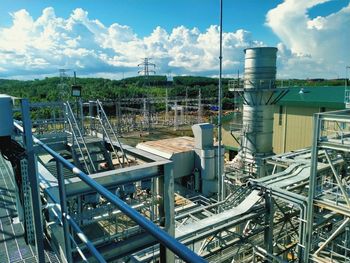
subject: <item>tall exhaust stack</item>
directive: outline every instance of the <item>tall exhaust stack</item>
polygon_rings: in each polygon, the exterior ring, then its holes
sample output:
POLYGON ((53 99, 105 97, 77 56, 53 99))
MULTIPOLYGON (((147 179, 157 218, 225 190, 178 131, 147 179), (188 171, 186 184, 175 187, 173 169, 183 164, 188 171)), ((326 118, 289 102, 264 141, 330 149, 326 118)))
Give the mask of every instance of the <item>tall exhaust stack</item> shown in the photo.
POLYGON ((285 89, 276 89, 276 60, 277 48, 273 47, 258 47, 254 48, 248 48, 244 50, 245 54, 245 69, 244 84, 243 88, 238 86, 233 89, 243 100, 243 122, 240 140, 240 149, 238 154, 234 160, 233 165, 240 173, 244 173, 256 177, 260 177, 262 172, 261 167, 262 158, 273 154, 272 142, 273 134, 273 122, 274 106, 278 100, 284 96, 289 91, 285 89))

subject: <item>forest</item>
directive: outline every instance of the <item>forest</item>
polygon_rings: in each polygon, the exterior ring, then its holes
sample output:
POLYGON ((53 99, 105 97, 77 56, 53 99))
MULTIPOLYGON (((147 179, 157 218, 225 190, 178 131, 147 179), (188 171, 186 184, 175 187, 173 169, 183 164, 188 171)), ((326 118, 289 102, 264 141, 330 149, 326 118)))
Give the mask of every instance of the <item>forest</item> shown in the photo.
MULTIPOLYGON (((218 91, 218 79, 214 78, 195 76, 175 76, 172 81, 168 82, 166 76, 156 75, 158 76, 150 76, 146 77, 142 76, 127 78, 119 80, 114 80, 99 78, 76 78, 76 84, 82 86, 82 99, 87 100, 91 99, 112 100, 128 98, 151 98, 164 97, 166 93, 166 87, 168 90, 168 95, 170 98, 181 97, 185 97, 187 89, 188 98, 198 98, 199 90, 201 90, 202 98, 212 98, 217 97, 218 91)), ((70 100, 71 86, 75 83, 73 78, 60 79, 59 77, 50 77, 50 78, 21 81, 22 80, 16 80, 0 79, 0 93, 6 94, 17 97, 28 98, 33 102, 46 101, 70 100)), ((344 80, 340 79, 336 80, 326 80, 322 79, 304 80, 290 79, 292 80, 276 80, 276 86, 327 86, 344 85, 344 80)), ((222 81, 223 91, 223 109, 228 109, 232 107, 234 94, 228 90, 228 83, 229 79, 224 78, 222 81)))

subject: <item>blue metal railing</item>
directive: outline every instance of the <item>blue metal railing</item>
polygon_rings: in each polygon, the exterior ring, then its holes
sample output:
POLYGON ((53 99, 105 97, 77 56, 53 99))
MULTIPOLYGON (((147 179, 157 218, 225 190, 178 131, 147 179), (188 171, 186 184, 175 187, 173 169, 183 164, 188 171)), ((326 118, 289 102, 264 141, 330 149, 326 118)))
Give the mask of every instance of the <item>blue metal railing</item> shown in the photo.
MULTIPOLYGON (((84 182, 103 196, 109 201, 113 204, 121 211, 135 222, 147 232, 150 234, 163 245, 167 248, 174 252, 178 257, 187 262, 206 262, 206 261, 184 245, 171 236, 152 222, 144 217, 104 187, 95 181, 86 174, 65 159, 45 144, 35 137, 33 135, 33 142, 41 147, 54 158, 57 162, 61 164, 66 168, 71 171, 84 182)), ((15 127, 23 133, 23 129, 18 123, 14 123, 15 127)), ((97 251, 98 255, 96 256, 102 256, 97 251)), ((94 253, 90 250, 91 252, 96 254, 97 249, 94 253)))

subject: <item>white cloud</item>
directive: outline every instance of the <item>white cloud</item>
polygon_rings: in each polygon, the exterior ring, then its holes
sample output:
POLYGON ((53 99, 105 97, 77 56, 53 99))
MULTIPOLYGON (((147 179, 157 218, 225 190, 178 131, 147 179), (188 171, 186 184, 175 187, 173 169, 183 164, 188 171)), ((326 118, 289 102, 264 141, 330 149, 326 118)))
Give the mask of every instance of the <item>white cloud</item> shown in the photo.
MULTIPOLYGON (((137 74, 137 66, 143 57, 150 57, 157 66, 156 70, 158 74, 165 74, 170 70, 173 74, 184 75, 198 75, 217 76, 219 65, 219 26, 213 25, 202 31, 197 28, 177 27, 168 32, 160 26, 156 27, 150 35, 141 38, 129 26, 116 23, 106 26, 99 20, 90 18, 88 12, 80 8, 74 9, 68 18, 57 17, 53 8, 45 8, 40 17, 35 19, 24 9, 10 14, 13 21, 11 27, 0 27, 0 77, 12 77, 29 78, 41 76, 58 75, 58 68, 76 69, 79 76, 106 76, 118 78, 137 74)), ((343 73, 345 65, 349 65, 350 53, 347 49, 350 45, 350 5, 329 16, 310 19, 307 13, 309 9, 328 0, 287 0, 268 12, 266 23, 280 39, 278 58, 278 74, 283 77, 299 78, 314 77, 334 77, 343 73)), ((235 75, 238 69, 242 70, 244 57, 243 49, 252 46, 264 46, 263 42, 254 39, 252 33, 242 29, 224 31, 223 38, 223 67, 225 76, 235 75)))
MULTIPOLYGON (((164 74, 170 70, 175 74, 188 74, 217 75, 219 48, 218 44, 219 30, 218 26, 211 26, 203 33, 197 28, 190 29, 180 25, 169 32, 158 26, 149 36, 141 38, 128 26, 115 23, 107 27, 98 20, 90 19, 87 11, 80 8, 73 10, 70 16, 66 19, 57 17, 53 8, 45 8, 40 17, 35 20, 26 10, 20 10, 11 14, 13 24, 9 27, 0 27, 0 77, 22 76, 21 78, 48 74, 57 75, 59 68, 65 68, 76 69, 80 75, 113 76, 117 78, 123 75, 129 76, 137 73, 137 66, 143 57, 151 57, 153 62, 157 64, 157 73, 164 74)), ((243 60, 243 48, 248 47, 252 42, 262 46, 262 43, 251 40, 251 33, 241 29, 234 32, 227 32, 223 33, 225 58, 223 62, 225 73, 236 72, 237 68, 241 67, 243 60)))
POLYGON ((308 14, 308 10, 316 6, 331 0, 285 0, 285 1, 267 13, 267 24, 282 41, 279 45, 280 67, 278 70, 280 76, 305 78, 310 77, 324 77, 328 78, 343 77, 345 73, 345 66, 350 64, 350 54, 349 50, 350 44, 350 4, 336 12, 324 17, 318 16, 312 19, 308 14))

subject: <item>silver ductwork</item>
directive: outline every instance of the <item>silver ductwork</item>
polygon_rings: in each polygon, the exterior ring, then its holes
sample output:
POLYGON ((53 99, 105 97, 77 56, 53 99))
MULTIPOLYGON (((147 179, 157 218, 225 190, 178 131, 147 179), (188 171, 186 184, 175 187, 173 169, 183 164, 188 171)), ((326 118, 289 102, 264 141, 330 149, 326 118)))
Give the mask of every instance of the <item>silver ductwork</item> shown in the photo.
MULTIPOLYGON (((201 188, 202 194, 208 197, 215 195, 218 191, 218 179, 217 175, 218 155, 218 147, 213 145, 214 127, 212 124, 206 123, 202 123, 200 124, 196 124, 192 126, 192 130, 194 135, 195 164, 196 169, 199 173, 196 180, 197 188, 201 188), (200 179, 200 183, 198 183, 198 179, 200 179)), ((221 150, 221 163, 223 166, 224 151, 224 147, 221 150)))
POLYGON ((233 89, 243 100, 243 108, 242 127, 240 141, 240 149, 238 154, 233 163, 237 170, 256 175, 259 174, 259 167, 261 163, 261 159, 272 154, 273 150, 272 142, 273 136, 273 121, 274 107, 275 103, 287 93, 287 90, 277 89, 275 84, 276 76, 276 62, 277 48, 273 47, 258 47, 254 48, 249 48, 245 49, 245 67, 244 84, 243 88, 237 87, 233 89))
POLYGON ((275 89, 276 69, 276 58, 277 48, 264 47, 262 48, 250 48, 245 50, 245 69, 244 88, 248 90, 244 94, 244 98, 246 102, 243 106, 243 133, 241 139, 241 148, 240 155, 250 158, 252 158, 256 155, 264 156, 273 154, 272 153, 273 119, 274 105, 269 105, 268 101, 275 89))

